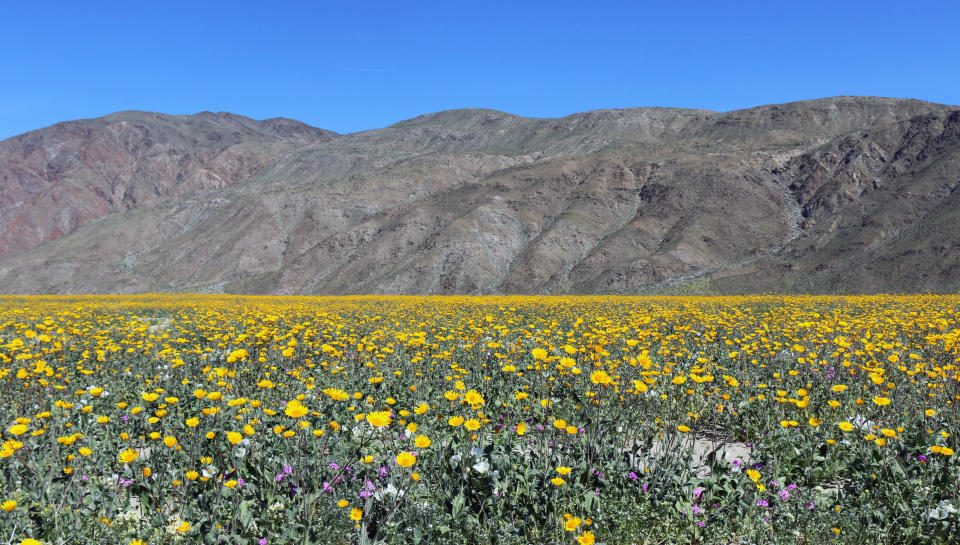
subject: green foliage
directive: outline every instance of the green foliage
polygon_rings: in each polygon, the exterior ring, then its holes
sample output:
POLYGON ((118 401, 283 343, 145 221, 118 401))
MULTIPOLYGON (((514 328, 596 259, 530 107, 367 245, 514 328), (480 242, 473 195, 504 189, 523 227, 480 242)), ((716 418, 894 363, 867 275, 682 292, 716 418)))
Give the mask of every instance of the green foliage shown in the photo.
POLYGON ((0 304, 0 420, 3 426, 0 453, 0 530, 13 544, 30 537, 49 543, 231 543, 434 544, 627 543, 949 543, 958 522, 957 397, 958 306, 956 298, 878 299, 627 299, 619 298, 263 300, 200 298, 189 304, 162 300, 85 300, 0 304))

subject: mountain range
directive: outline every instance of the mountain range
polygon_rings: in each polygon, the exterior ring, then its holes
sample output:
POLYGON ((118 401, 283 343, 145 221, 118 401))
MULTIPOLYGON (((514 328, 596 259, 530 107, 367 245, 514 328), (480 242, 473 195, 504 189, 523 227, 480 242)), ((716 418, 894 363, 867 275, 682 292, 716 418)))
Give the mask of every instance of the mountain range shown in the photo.
POLYGON ((724 112, 666 108, 600 110, 551 119, 527 118, 491 110, 467 109, 428 114, 381 129, 341 135, 287 119, 255 120, 226 112, 179 115, 127 111, 89 120, 68 121, 0 141, 0 293, 129 293, 171 291, 286 294, 407 293, 619 293, 799 293, 958 292, 960 282, 960 107, 911 100, 869 97, 837 97, 724 112))

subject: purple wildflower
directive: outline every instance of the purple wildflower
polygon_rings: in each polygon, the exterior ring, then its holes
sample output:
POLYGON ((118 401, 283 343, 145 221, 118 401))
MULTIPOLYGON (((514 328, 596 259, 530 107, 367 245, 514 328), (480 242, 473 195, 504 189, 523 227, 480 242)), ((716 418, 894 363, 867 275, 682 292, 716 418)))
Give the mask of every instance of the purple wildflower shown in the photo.
POLYGON ((779 491, 779 495, 781 499, 782 500, 786 500, 790 498, 790 493, 788 490, 784 489, 779 491))
POLYGON ((769 505, 770 504, 766 501, 767 500, 761 499, 757 501, 757 505, 761 507, 768 507, 769 505))
POLYGON ((635 472, 631 471, 628 475, 628 478, 633 481, 637 481, 638 480, 638 476, 635 472))

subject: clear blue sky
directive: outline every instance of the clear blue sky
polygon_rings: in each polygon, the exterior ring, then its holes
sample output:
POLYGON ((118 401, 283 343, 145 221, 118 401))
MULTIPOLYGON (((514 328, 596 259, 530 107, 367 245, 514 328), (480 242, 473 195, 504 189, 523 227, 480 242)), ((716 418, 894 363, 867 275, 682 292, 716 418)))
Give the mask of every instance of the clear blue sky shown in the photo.
POLYGON ((376 128, 424 113, 463 107, 486 107, 534 117, 554 117, 591 109, 648 106, 690 107, 723 110, 843 94, 908 97, 953 104, 960 102, 960 1, 771 1, 545 2, 414 2, 245 2, 47 2, 7 1, 0 11, 0 139, 68 119, 94 117, 125 109, 181 113, 228 111, 257 118, 286 116, 341 133, 376 128))

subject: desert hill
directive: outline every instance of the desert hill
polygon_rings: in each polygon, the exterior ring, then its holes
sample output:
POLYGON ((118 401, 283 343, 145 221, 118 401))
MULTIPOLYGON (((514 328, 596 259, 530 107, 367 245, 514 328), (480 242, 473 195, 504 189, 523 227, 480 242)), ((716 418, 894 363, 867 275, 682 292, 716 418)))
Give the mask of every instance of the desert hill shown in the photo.
POLYGON ((956 292, 960 285, 960 108, 912 100, 863 97, 837 97, 728 112, 658 108, 592 111, 556 119, 532 119, 490 110, 456 110, 421 116, 382 129, 341 135, 285 119, 258 121, 224 112, 179 116, 125 111, 96 119, 62 123, 0 142, 0 293, 120 293, 154 291, 212 291, 289 294, 392 293, 559 293, 956 292))

